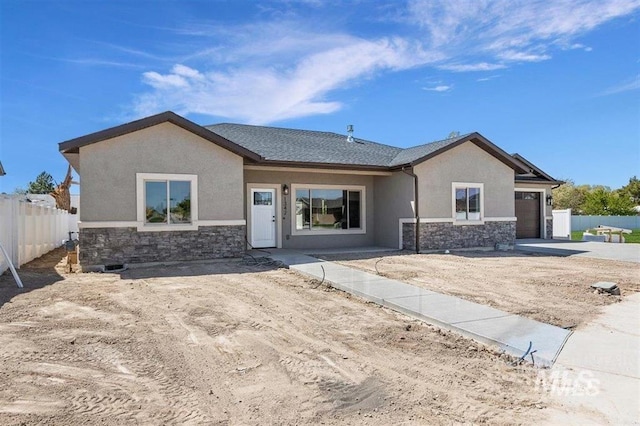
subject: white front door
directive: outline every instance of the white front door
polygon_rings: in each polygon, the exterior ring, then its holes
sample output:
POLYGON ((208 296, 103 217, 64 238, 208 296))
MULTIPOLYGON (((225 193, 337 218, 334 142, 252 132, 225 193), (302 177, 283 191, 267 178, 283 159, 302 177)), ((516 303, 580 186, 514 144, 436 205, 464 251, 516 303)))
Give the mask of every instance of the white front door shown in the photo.
POLYGON ((251 245, 255 248, 259 248, 276 247, 276 189, 271 189, 251 188, 251 245))

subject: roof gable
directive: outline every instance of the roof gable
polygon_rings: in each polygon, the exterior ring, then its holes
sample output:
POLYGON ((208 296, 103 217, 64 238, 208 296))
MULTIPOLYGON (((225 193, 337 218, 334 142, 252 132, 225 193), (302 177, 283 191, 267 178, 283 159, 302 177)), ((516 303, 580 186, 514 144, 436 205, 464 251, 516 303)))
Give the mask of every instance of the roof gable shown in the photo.
POLYGON ((393 168, 399 168, 403 166, 414 166, 464 143, 470 142, 474 144, 499 160, 517 172, 525 172, 525 166, 519 161, 494 144, 477 132, 438 141, 403 150, 393 161, 389 166, 393 168))
POLYGON ((543 171, 521 155, 515 153, 511 156, 525 165, 525 172, 520 175, 516 175, 516 180, 521 181, 547 181, 548 183, 559 184, 563 184, 565 181, 560 181, 555 179, 543 171))
POLYGON ((416 164, 429 158, 434 154, 440 152, 445 148, 467 137, 468 135, 454 137, 432 142, 409 148, 404 149, 394 158, 390 164, 391 167, 395 167, 403 165, 410 165, 416 163, 416 164))
POLYGON ((128 134, 163 123, 169 122, 239 155, 248 158, 258 161, 261 158, 253 152, 210 131, 205 128, 182 117, 170 111, 162 113, 124 124, 60 143, 59 144, 59 150, 64 154, 78 153, 81 147, 128 134))

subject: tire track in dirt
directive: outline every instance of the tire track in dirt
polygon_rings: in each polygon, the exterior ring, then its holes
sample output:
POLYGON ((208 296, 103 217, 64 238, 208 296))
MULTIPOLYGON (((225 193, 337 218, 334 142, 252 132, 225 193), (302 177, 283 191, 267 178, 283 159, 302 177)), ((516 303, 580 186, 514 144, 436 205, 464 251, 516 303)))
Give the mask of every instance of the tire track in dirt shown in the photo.
POLYGON ((507 366, 500 367, 501 359, 478 349, 468 350, 470 341, 443 334, 407 318, 331 289, 314 288, 303 278, 289 271, 257 271, 232 263, 180 268, 162 267, 125 273, 117 280, 104 274, 72 276, 70 282, 33 292, 0 309, 0 318, 34 322, 34 327, 13 327, 9 339, 15 338, 16 346, 0 352, 9 365, 0 375, 0 407, 14 395, 24 393, 27 402, 41 392, 49 392, 65 406, 48 405, 47 413, 37 413, 35 403, 25 402, 11 407, 32 410, 30 414, 0 415, 0 423, 107 424, 359 424, 367 422, 375 425, 453 423, 515 423, 514 413, 528 414, 532 398, 507 366), (86 305, 74 315, 58 315, 59 310, 86 305), (19 348, 28 344, 28 362, 20 362, 19 348), (158 278, 144 278, 157 273, 158 278))
MULTIPOLYGON (((161 402, 153 401, 148 402, 159 406, 150 418, 153 422, 186 424, 191 423, 210 423, 213 419, 205 412, 199 408, 204 405, 203 396, 209 393, 197 385, 198 379, 193 376, 189 367, 191 363, 185 360, 193 357, 195 352, 202 353, 197 349, 203 346, 219 348, 218 353, 233 359, 233 350, 225 348, 223 344, 216 344, 217 340, 209 335, 206 330, 188 322, 180 308, 176 307, 163 313, 157 312, 152 315, 140 313, 138 327, 151 327, 154 333, 141 333, 145 337, 137 340, 130 349, 132 354, 124 365, 136 375, 138 381, 142 382, 147 389, 145 393, 158 395, 161 402), (165 342, 173 342, 168 348, 165 342), (150 353, 149 348, 153 349, 150 353)), ((162 292, 155 288, 153 282, 143 281, 145 290, 142 296, 147 300, 152 299, 156 304, 165 303, 162 292)), ((127 304, 136 302, 129 300, 127 304)))

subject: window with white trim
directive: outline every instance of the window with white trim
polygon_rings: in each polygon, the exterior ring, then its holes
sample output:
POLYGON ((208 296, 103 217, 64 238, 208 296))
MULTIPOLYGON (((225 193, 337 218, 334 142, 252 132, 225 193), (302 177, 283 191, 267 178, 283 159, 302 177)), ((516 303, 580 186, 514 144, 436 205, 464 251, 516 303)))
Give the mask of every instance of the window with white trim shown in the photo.
POLYGON ((483 184, 474 184, 454 183, 453 186, 454 208, 454 217, 456 221, 481 221, 483 218, 483 205, 483 184))
POLYGON ((323 185, 292 185, 295 198, 294 233, 325 233, 364 232, 365 228, 364 223, 365 212, 364 203, 364 187, 355 187, 323 185))
POLYGON ((136 173, 137 183, 137 216, 139 227, 145 230, 174 230, 195 229, 197 218, 197 175, 164 174, 136 173))

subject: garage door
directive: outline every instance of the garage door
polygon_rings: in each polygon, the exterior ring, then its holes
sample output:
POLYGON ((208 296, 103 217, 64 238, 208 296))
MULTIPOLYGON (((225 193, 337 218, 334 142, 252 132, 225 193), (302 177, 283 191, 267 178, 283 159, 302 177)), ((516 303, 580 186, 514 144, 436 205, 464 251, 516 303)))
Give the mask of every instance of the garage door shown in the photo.
POLYGON ((541 238, 540 232, 541 228, 540 223, 540 192, 519 192, 515 192, 515 214, 517 218, 516 227, 516 238, 541 238))

